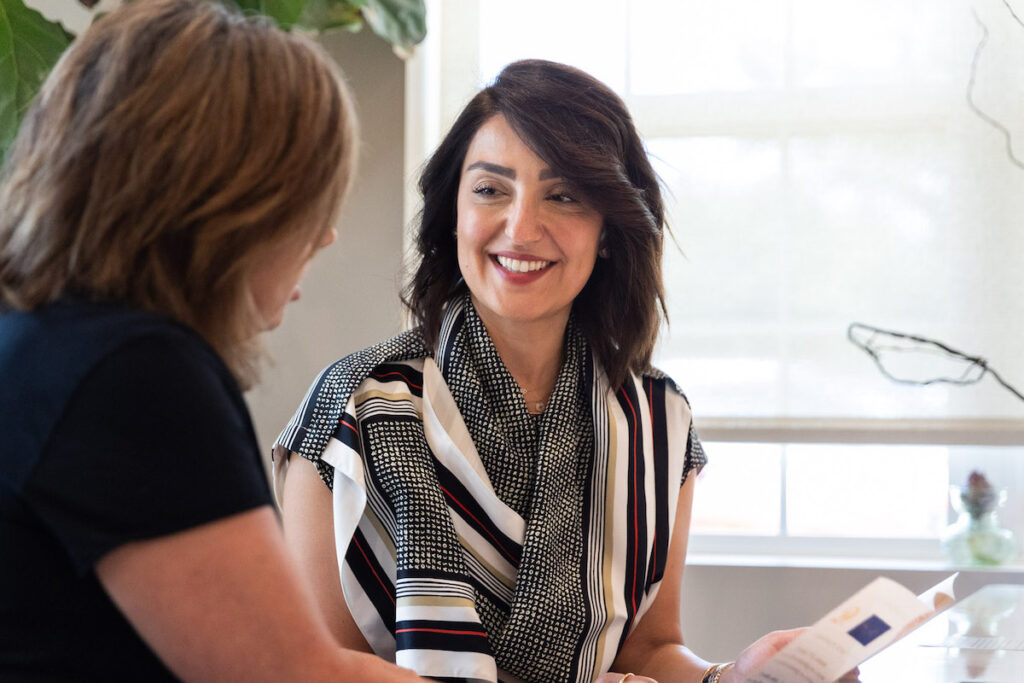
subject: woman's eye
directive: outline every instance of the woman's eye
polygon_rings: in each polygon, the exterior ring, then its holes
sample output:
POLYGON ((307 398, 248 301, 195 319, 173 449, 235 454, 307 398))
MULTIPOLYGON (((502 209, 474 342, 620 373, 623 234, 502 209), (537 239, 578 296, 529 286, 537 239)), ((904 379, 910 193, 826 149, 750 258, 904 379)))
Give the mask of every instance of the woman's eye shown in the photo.
POLYGON ((577 201, 574 197, 567 193, 561 192, 557 192, 559 193, 554 193, 549 196, 549 199, 559 203, 577 203, 577 201))
POLYGON ((480 196, 489 197, 493 196, 497 194, 497 189, 492 186, 488 185, 481 185, 473 188, 473 193, 480 196))

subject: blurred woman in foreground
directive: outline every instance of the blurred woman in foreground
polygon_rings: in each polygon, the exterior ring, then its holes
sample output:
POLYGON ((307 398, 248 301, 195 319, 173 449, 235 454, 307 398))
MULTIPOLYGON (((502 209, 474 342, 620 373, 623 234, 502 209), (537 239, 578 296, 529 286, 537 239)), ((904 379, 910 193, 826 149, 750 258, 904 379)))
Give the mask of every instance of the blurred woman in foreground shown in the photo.
POLYGON ((240 389, 255 380, 259 333, 278 324, 312 255, 333 241, 337 211, 353 171, 356 129, 349 97, 328 57, 307 41, 207 2, 147 0, 129 3, 98 21, 77 39, 48 78, 10 153, 0 192, 0 429, 0 626, 0 676, 6 680, 157 680, 258 681, 416 680, 415 676, 371 657, 337 647, 287 552, 240 389))

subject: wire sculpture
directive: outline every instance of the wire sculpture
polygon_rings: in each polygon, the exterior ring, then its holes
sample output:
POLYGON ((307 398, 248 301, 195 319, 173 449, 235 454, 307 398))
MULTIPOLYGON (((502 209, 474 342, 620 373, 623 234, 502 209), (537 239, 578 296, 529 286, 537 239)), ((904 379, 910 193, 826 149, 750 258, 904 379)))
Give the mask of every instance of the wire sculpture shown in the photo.
MULTIPOLYGON (((1017 167, 1024 169, 1024 164, 1014 152, 1014 143, 1013 136, 1009 128, 982 110, 974 100, 974 91, 980 58, 989 38, 989 30, 976 11, 972 9, 973 18, 981 30, 982 35, 976 48, 971 63, 966 94, 966 101, 969 108, 980 118, 1000 133, 1004 139, 1008 160, 1017 167)), ((1014 10, 1007 0, 1002 0, 1002 3, 1009 12, 1015 23, 1024 28, 1024 21, 1014 10)))
MULTIPOLYGON (((883 376, 896 383, 921 386, 936 384, 969 385, 978 383, 989 374, 1001 385, 1019 399, 1024 401, 1024 394, 1004 380, 982 357, 968 354, 952 348, 941 342, 921 336, 877 328, 866 324, 854 322, 849 325, 847 332, 848 339, 870 356, 883 376), (947 362, 960 363, 958 375, 932 375, 920 380, 900 375, 893 368, 895 354, 936 355, 947 362), (886 357, 890 359, 887 366, 886 357)), ((1008 160, 1015 166, 1024 169, 1024 162, 1015 154, 1013 136, 1009 128, 985 112, 975 101, 974 94, 980 59, 989 38, 989 29, 973 8, 972 14, 981 32, 981 37, 975 49, 971 62, 965 100, 970 110, 1003 136, 1008 160)), ((1017 25, 1024 29, 1024 21, 1007 0, 1002 0, 1003 5, 1017 25)))
POLYGON ((941 342, 916 335, 882 329, 861 323, 855 322, 850 324, 847 330, 848 339, 870 356, 882 374, 893 382, 904 384, 923 386, 940 383, 958 385, 968 385, 980 382, 989 373, 997 382, 1023 402, 1024 394, 1004 380, 982 357, 968 354, 952 348, 941 342), (937 355, 947 360, 963 364, 959 376, 931 376, 924 379, 915 379, 900 375, 892 369, 892 363, 887 364, 882 358, 900 353, 911 353, 937 355))

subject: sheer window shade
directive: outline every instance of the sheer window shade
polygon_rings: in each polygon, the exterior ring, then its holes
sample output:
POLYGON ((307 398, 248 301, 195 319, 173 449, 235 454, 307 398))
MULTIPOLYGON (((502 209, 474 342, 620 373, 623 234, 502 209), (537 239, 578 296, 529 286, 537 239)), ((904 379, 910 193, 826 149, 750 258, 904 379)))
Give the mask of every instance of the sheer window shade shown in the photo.
POLYGON ((722 0, 718 2, 659 0, 505 3, 453 1, 438 3, 447 53, 458 58, 442 62, 441 131, 473 92, 514 58, 543 57, 575 64, 605 80, 628 101, 667 187, 675 243, 667 244, 665 265, 671 319, 656 360, 682 384, 702 417, 955 418, 1023 418, 1024 405, 988 378, 974 387, 892 385, 844 336, 852 321, 930 336, 986 358, 1006 378, 1024 385, 1024 222, 1024 170, 1009 163, 1001 134, 969 109, 965 99, 975 51, 983 35, 972 9, 990 32, 976 71, 974 101, 1024 139, 1024 33, 1001 0, 871 0, 853 4, 828 0, 722 0))
POLYGON ((986 117, 1010 130, 1013 155, 1024 159, 1024 32, 1011 11, 1024 15, 1024 0, 866 0, 857 4, 832 0, 587 0, 498 2, 442 0, 432 3, 435 48, 424 50, 438 85, 418 165, 472 94, 514 58, 539 57, 571 63, 601 78, 626 99, 666 187, 673 237, 666 242, 665 270, 671 320, 654 360, 685 388, 720 475, 701 484, 709 502, 717 485, 734 501, 745 477, 778 484, 749 491, 758 510, 777 510, 777 518, 732 513, 697 499, 696 532, 772 537, 814 533, 900 538, 933 536, 942 525, 943 489, 980 463, 1019 500, 1024 494, 1024 472, 1012 463, 1024 441, 1024 404, 988 377, 974 386, 904 386, 885 379, 868 356, 845 339, 851 321, 937 338, 960 350, 983 357, 1019 390, 1024 384, 1024 171, 1010 159, 1005 137, 986 117), (864 448, 862 487, 926 467, 914 520, 895 532, 881 526, 821 531, 800 509, 814 509, 813 486, 841 493, 848 482, 822 462, 854 458, 842 443, 864 448), (909 447, 875 451, 872 444, 905 444, 909 447), (910 453, 887 474, 884 462, 910 453))

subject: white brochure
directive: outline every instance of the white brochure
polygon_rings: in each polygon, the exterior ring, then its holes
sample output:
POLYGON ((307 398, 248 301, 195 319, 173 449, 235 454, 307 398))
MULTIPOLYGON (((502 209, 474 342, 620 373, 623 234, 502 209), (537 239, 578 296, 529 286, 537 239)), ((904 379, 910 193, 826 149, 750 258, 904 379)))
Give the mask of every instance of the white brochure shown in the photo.
POLYGON ((747 678, 747 683, 831 683, 862 662, 899 639, 954 602, 953 583, 958 574, 954 574, 919 596, 891 579, 879 577, 837 607, 795 639, 747 678))

